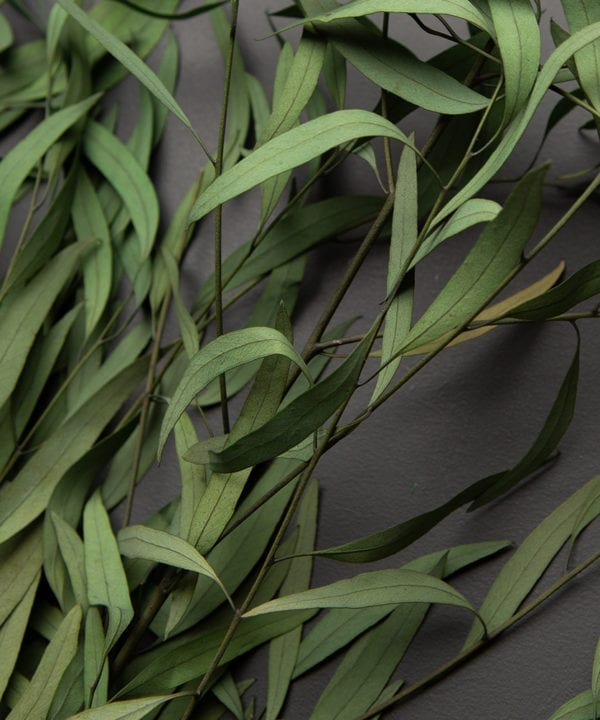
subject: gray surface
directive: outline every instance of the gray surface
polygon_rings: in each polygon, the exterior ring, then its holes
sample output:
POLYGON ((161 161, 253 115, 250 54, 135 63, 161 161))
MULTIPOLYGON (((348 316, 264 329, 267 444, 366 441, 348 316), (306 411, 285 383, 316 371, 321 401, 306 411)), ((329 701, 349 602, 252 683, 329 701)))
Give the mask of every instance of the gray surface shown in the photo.
MULTIPOLYGON (((319 546, 330 546, 391 525, 435 506, 478 478, 513 465, 529 446, 548 411, 574 350, 574 333, 568 326, 498 329, 478 342, 445 352, 353 436, 326 456, 316 472, 322 485, 319 546)), ((415 720, 454 720, 490 718, 497 720, 543 720, 566 699, 590 686, 592 658, 599 631, 600 576, 596 568, 577 581, 465 668, 385 717, 415 720)), ((561 445, 561 457, 551 468, 502 500, 473 515, 456 514, 387 565, 398 565, 419 554, 464 542, 509 538, 518 543, 557 505, 598 471, 597 430, 599 395, 597 373, 600 348, 596 323, 581 323, 583 346, 580 391, 575 419, 561 445)), ((216 48, 205 19, 176 24, 184 58, 177 96, 208 145, 214 148, 222 74, 221 63, 215 63, 216 48)), ((457 610, 435 609, 403 666, 403 677, 412 682, 458 651, 471 619, 457 610)), ((187 132, 171 117, 155 170, 164 210, 169 214, 194 178, 202 158, 187 132)), ((537 277, 566 257, 571 271, 598 256, 597 204, 595 200, 581 213, 531 271, 537 277)), ((274 40, 255 41, 269 32, 261 10, 283 5, 275 0, 241 3, 240 36, 248 67, 270 86, 276 47, 274 40)), ((338 245, 324 249, 312 262, 298 311, 299 341, 307 333, 316 308, 342 270, 351 248, 338 245)), ((369 259, 339 317, 372 316, 384 295, 386 248, 380 244, 369 259)), ((557 128, 542 156, 555 158, 555 175, 596 163, 597 147, 575 133, 576 120, 557 128)), ((425 263, 418 275, 420 311, 460 260, 469 237, 449 244, 425 263)), ((175 460, 167 458, 160 469, 152 472, 136 502, 135 515, 142 518, 178 491, 178 473, 175 460)), ((286 720, 306 719, 332 667, 298 682, 283 715, 286 720)), ((226 209, 226 243, 230 248, 245 238, 256 214, 252 193, 226 209)), ((477 605, 503 561, 502 557, 459 578, 455 583, 477 605)), ((210 241, 207 234, 197 245, 184 272, 188 292, 193 295, 201 279, 210 273, 210 241)), ((354 572, 357 568, 322 560, 315 564, 314 583, 321 584, 354 572)), ((568 205, 568 198, 550 190, 541 225, 549 226, 568 205)), ((349 107, 368 107, 374 96, 364 81, 353 76, 349 107)), ((577 557, 584 558, 600 541, 598 526, 583 539, 577 557)), ((370 183, 365 166, 356 162, 347 183, 370 183)), ((517 162, 506 169, 507 176, 527 164, 532 144, 525 142, 517 162)), ((441 47, 437 40, 417 50, 423 58, 441 47)), ((415 36, 413 24, 399 30, 409 45, 415 36)), ((560 559, 542 585, 547 586, 563 567, 560 559)), ((423 131, 412 117, 402 129, 423 131)), ((263 661, 247 670, 265 676, 263 661)), ((548 14, 557 15, 558 2, 547 2, 548 14)), ((542 111, 537 121, 538 133, 546 117, 542 111)), ((135 94, 130 94, 131 113, 135 113, 135 94)))

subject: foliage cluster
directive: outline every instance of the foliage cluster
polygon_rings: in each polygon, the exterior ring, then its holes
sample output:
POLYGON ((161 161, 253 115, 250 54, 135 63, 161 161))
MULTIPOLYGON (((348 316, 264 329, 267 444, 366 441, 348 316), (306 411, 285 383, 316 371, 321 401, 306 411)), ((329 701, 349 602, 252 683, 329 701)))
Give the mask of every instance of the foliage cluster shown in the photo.
MULTIPOLYGON (((3 254, 0 304, 0 717, 10 720, 81 720, 300 717, 286 699, 295 680, 335 656, 337 668, 310 714, 310 720, 363 720, 380 716, 474 656, 600 558, 597 551, 537 595, 533 590, 561 548, 572 546, 600 512, 600 476, 593 478, 553 511, 509 556, 478 609, 448 581, 452 575, 507 548, 505 541, 449 547, 400 565, 394 556, 460 508, 475 510, 498 499, 551 460, 574 414, 579 364, 579 323, 598 317, 593 298, 600 293, 600 258, 565 278, 563 266, 517 291, 507 287, 547 246, 600 185, 598 167, 584 171, 569 210, 541 238, 537 232, 549 166, 534 166, 512 182, 504 203, 485 197, 546 97, 558 96, 543 138, 575 107, 588 113, 585 132, 600 131, 600 4, 595 0, 561 0, 568 26, 550 22, 555 46, 542 62, 540 25, 547 21, 542 0, 301 0, 268 16, 279 48, 273 88, 265 89, 246 68, 236 37, 239 0, 179 8, 179 0, 99 0, 88 7, 74 0, 39 3, 12 0, 0 18, 0 129, 6 149, 0 164, 0 240, 23 212, 19 235, 3 254), (340 546, 316 549, 319 490, 314 474, 320 459, 391 399, 441 352, 510 323, 568 322, 573 328, 573 359, 532 447, 508 470, 480 480, 436 508, 340 546), (221 49, 225 77, 217 146, 209 148, 175 96, 180 51, 170 22, 210 24, 221 49), (404 687, 396 671, 434 604, 457 606, 474 618, 461 652, 430 675, 404 687), (301 349, 294 340, 295 310, 308 256, 316 248, 351 231, 361 241, 301 349), (173 217, 164 219, 150 168, 171 112, 205 153, 206 161, 173 217), (350 335, 352 317, 335 326, 331 321, 376 242, 389 246, 386 287, 364 333, 350 335), (142 524, 130 524, 136 488, 173 436, 182 486, 178 497, 142 524), (470 230, 476 238, 462 261, 422 315, 413 318, 416 269, 437 247, 470 230), (180 292, 180 271, 202 225, 214 232, 212 273, 188 305, 180 292), (256 189, 258 223, 228 257, 223 252, 223 213, 228 202, 256 189), (323 177, 356 156, 380 183, 380 195, 324 195, 323 177), (313 561, 322 556, 346 563, 368 563, 391 557, 388 566, 319 587, 310 587, 313 561), (425 62, 394 38, 390 17, 446 39, 447 49, 425 62), (112 90, 132 75, 139 84, 138 122, 124 139, 112 90), (267 645, 267 698, 257 703, 236 662, 267 645), (373 84, 380 98, 373 109, 346 106, 348 65, 373 84), (431 117, 431 134, 421 143, 401 129, 416 110, 431 117), (247 297, 256 297, 247 325, 232 329, 228 312, 247 297), (17 13, 39 33, 36 40, 16 41, 9 21, 17 13), (109 514, 120 506, 123 527, 114 530, 109 514), (179 329, 176 341, 165 337, 169 322, 179 329), (293 44, 284 39, 292 26, 300 40, 293 44)), ((594 720, 600 707, 600 644, 589 690, 567 702, 552 719, 594 720)))

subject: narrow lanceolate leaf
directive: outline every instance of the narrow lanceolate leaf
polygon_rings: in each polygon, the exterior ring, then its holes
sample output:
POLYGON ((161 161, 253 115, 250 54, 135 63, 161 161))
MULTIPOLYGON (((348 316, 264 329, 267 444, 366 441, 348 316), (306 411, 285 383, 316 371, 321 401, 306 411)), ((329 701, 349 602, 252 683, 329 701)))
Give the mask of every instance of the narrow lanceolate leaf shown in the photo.
POLYGON ((259 144, 263 144, 274 137, 293 128, 310 98, 315 88, 324 62, 326 43, 323 39, 310 35, 304 34, 301 40, 282 87, 281 92, 277 94, 277 100, 274 104, 273 110, 259 140, 259 144))
POLYGON ((129 594, 128 585, 119 554, 117 542, 113 534, 108 515, 102 503, 100 492, 96 492, 88 502, 84 510, 83 519, 85 562, 88 587, 88 597, 91 605, 101 605, 107 607, 109 619, 106 635, 105 653, 110 650, 129 624, 134 613, 129 594))
POLYGON ((591 689, 579 694, 561 706, 548 720, 596 720, 595 709, 595 701, 591 689))
MULTIPOLYGON (((580 84, 592 104, 596 109, 600 109, 600 41, 596 41, 575 53, 574 58, 580 84)), ((560 0, 569 25, 569 29, 573 33, 586 28, 593 23, 600 21, 600 5, 594 0, 560 0)))
MULTIPOLYGON (((480 609, 480 614, 486 624, 488 631, 492 632, 510 618, 533 588, 560 549, 570 537, 574 527, 578 522, 587 508, 594 506, 596 510, 595 515, 588 513, 584 516, 589 524, 600 511, 600 476, 596 476, 547 516, 533 532, 529 534, 518 549, 503 567, 490 589, 480 609)), ((465 643, 465 648, 473 644, 482 636, 480 627, 474 624, 465 643)))
POLYGON ((7 717, 7 720, 45 720, 56 690, 64 673, 69 665, 77 650, 79 631, 82 615, 80 606, 75 606, 63 620, 45 651, 25 693, 21 697, 7 717))
POLYGON ((540 433, 529 451, 513 469, 502 476, 473 502, 468 510, 474 510, 505 493, 550 458, 569 426, 574 413, 577 393, 579 370, 579 336, 577 347, 573 358, 555 401, 540 433))
POLYGON ((107 304, 112 286, 112 253, 109 229, 99 200, 87 173, 80 169, 72 210, 73 222, 76 234, 80 241, 94 240, 95 246, 83 262, 85 310, 86 314, 86 335, 89 336, 99 320, 107 304))
POLYGON ((505 86, 505 122, 509 121, 525 106, 536 79, 540 62, 541 41, 536 16, 529 0, 494 0, 489 6, 502 61, 505 86))
POLYGON ((165 696, 149 696, 137 699, 113 702, 94 708, 82 711, 72 716, 69 720, 141 720, 151 712, 157 708, 173 699, 173 695, 165 696))
POLYGON ((510 317, 534 321, 544 320, 562 314, 581 302, 595 296, 600 293, 600 260, 593 262, 576 272, 560 284, 538 297, 521 304, 509 313, 510 317))
POLYGON ((346 402, 354 390, 374 335, 372 330, 344 362, 326 378, 293 400, 262 426, 225 448, 219 453, 210 453, 211 468, 219 472, 229 472, 243 469, 273 458, 289 450, 321 427, 342 404, 346 402))
POLYGON ((28 591, 42 566, 42 541, 41 528, 35 527, 15 540, 0 547, 0 626, 4 623, 28 591))
POLYGON ((375 84, 405 100, 429 111, 446 114, 464 114, 481 110, 489 104, 489 99, 466 86, 430 64, 420 60, 400 44, 390 39, 383 38, 380 33, 355 22, 333 23, 325 28, 335 47, 357 70, 375 84))
POLYGON ((416 154, 407 146, 403 151, 399 165, 396 184, 386 288, 388 297, 392 292, 397 292, 386 314, 384 323, 381 356, 382 369, 378 375, 371 402, 377 399, 389 384, 400 363, 400 358, 392 360, 410 329, 414 292, 412 283, 408 282, 404 288, 398 290, 398 285, 406 271, 411 258, 415 251, 418 237, 417 177, 416 154))
POLYGON ((69 575, 76 603, 80 605, 83 611, 87 609, 87 593, 83 542, 73 527, 56 513, 51 510, 51 518, 56 534, 58 545, 69 575))
POLYGON ((426 574, 410 570, 394 570, 371 571, 357 575, 352 578, 338 581, 328 585, 269 601, 246 612, 242 617, 249 618, 265 614, 295 610, 323 608, 355 608, 406 603, 435 603, 451 605, 466 608, 475 613, 474 609, 465 597, 445 582, 426 574))
POLYGON ((114 57, 151 92, 153 96, 169 110, 197 137, 188 118, 180 106, 155 73, 131 50, 120 40, 108 31, 79 7, 74 0, 59 0, 60 5, 80 24, 114 57))
POLYGON ((2 624, 0 628, 0 656, 2 660, 0 667, 0 699, 2 698, 14 669, 22 644, 25 633, 29 623, 30 614, 41 575, 39 570, 34 579, 30 584, 28 589, 10 615, 2 624))
POLYGON ((99 123, 91 121, 87 124, 84 139, 84 150, 86 155, 101 172, 118 193, 127 209, 136 232, 142 260, 146 259, 152 250, 158 226, 159 210, 156 192, 151 181, 129 149, 112 133, 99 123))
POLYGON ((0 163, 0 186, 3 190, 0 194, 0 247, 3 240, 11 207, 22 184, 36 164, 56 141, 71 127, 91 109, 98 99, 100 95, 95 95, 81 102, 54 113, 40 123, 32 130, 11 150, 4 157, 0 163))
POLYGON ((229 597, 226 590, 214 570, 204 557, 191 545, 186 541, 167 532, 138 525, 125 528, 120 531, 118 537, 119 548, 122 555, 133 558, 140 558, 162 563, 194 572, 208 577, 219 585, 227 597, 229 597))
POLYGON ((145 375, 148 360, 142 359, 124 370, 91 397, 37 449, 11 482, 0 489, 0 543, 11 537, 30 523, 44 511, 56 486, 67 471, 91 449, 104 428, 145 375))
POLYGON ((14 389, 28 356, 37 334, 48 315, 50 309, 63 288, 71 278, 78 265, 85 250, 90 248, 90 244, 74 243, 60 253, 24 287, 16 289, 0 304, 0 407, 4 404, 14 389))
POLYGON ((231 332, 221 336, 202 348, 193 358, 176 390, 167 410, 162 425, 158 453, 160 459, 167 437, 182 414, 197 394, 213 380, 228 370, 273 355, 283 355, 296 363, 309 378, 309 373, 304 362, 287 339, 276 329, 265 327, 255 327, 231 332))
POLYGON ((541 208, 543 180, 547 167, 543 167, 527 174, 512 192, 498 216, 487 225, 461 265, 437 297, 413 327, 402 345, 404 352, 441 337, 445 333, 461 327, 472 319, 503 286, 519 266, 523 251, 536 226, 541 208))
POLYGON ((203 217, 218 206, 254 187, 274 176, 303 164, 333 148, 360 137, 384 136, 396 139, 403 143, 409 144, 406 136, 391 123, 378 115, 364 110, 340 110, 307 122, 280 135, 267 142, 220 176, 202 193, 192 210, 190 218, 193 222, 203 217))
POLYGON ((107 700, 108 684, 108 663, 105 653, 105 635, 101 616, 99 610, 95 607, 89 607, 86 616, 84 642, 84 658, 83 683, 85 707, 92 707, 105 704, 107 700))
POLYGON ((500 141, 483 166, 456 194, 440 211, 433 220, 434 225, 457 210, 466 200, 471 198, 494 176, 511 154, 516 145, 529 125, 532 117, 541 101, 546 95, 548 89, 555 79, 557 74, 565 63, 572 55, 596 40, 600 39, 600 21, 579 31, 559 46, 549 57, 539 73, 526 105, 510 125, 500 141))

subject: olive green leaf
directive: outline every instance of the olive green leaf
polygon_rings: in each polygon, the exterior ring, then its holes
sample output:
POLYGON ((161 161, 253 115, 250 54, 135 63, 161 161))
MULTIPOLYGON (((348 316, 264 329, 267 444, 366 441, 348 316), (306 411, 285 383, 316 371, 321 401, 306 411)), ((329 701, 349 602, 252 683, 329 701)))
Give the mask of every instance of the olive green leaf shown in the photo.
POLYGON ((105 652, 110 650, 130 623, 134 613, 129 594, 128 585, 119 554, 119 549, 111 527, 108 515, 102 503, 100 492, 96 492, 86 504, 83 515, 84 549, 89 603, 93 605, 102 605, 108 609, 108 626, 106 631, 105 652))
POLYGON ((39 569, 37 574, 22 597, 9 616, 3 622, 0 627, 0 656, 2 660, 0 667, 0 699, 3 696, 12 674, 20 651, 28 624, 35 597, 41 576, 39 569))
POLYGON ((247 363, 273 355, 281 355, 288 358, 297 364, 308 377, 308 370, 304 362, 287 339, 276 329, 265 327, 256 327, 231 332, 221 336, 204 346, 192 359, 181 380, 169 405, 162 424, 158 452, 159 459, 167 438, 179 418, 198 393, 211 381, 226 371, 247 363))
POLYGON ((122 529, 118 535, 119 549, 122 555, 132 558, 140 558, 188 570, 208 577, 218 584, 230 602, 229 596, 225 587, 207 560, 189 543, 183 539, 167 532, 140 525, 135 525, 122 529))
POLYGON ((151 696, 129 700, 113 702, 94 708, 88 709, 71 716, 70 720, 141 720, 154 710, 180 695, 151 696))
MULTIPOLYGON (((407 146, 403 151, 399 165, 397 176, 387 277, 386 292, 388 296, 396 290, 406 271, 409 262, 416 249, 418 236, 417 177, 416 154, 407 146)), ((386 314, 384 323, 381 356, 382 371, 378 374, 376 385, 371 398, 371 402, 375 401, 389 385, 400 363, 396 353, 409 331, 411 326, 414 293, 413 284, 409 281, 405 288, 401 289, 393 299, 386 314)))
POLYGON ((382 136, 396 139, 405 144, 410 144, 406 136, 390 122, 375 114, 364 110, 340 110, 312 120, 277 136, 255 150, 215 180, 199 198, 192 209, 190 220, 199 220, 218 206, 271 178, 281 173, 301 165, 333 148, 360 137, 382 136))
POLYGON ((0 626, 4 623, 28 591, 37 576, 42 565, 42 548, 41 527, 35 527, 11 541, 0 546, 0 626))
POLYGON ((226 672, 212 688, 212 691, 216 698, 235 716, 236 720, 244 720, 244 710, 238 688, 231 673, 226 672))
POLYGON ((0 408, 12 393, 37 335, 58 295, 71 278, 77 268, 83 253, 90 248, 90 243, 74 243, 66 248, 57 255, 24 288, 16 288, 4 301, 0 306, 0 408))
POLYGON ((488 4, 494 26, 498 46, 501 56, 505 87, 505 122, 509 122, 525 105, 535 82, 540 62, 541 42, 540 33, 534 11, 529 0, 496 0, 488 4))
POLYGON ((130 150, 114 135, 102 125, 94 121, 88 121, 84 137, 84 150, 87 157, 98 168, 120 196, 131 218, 138 240, 141 260, 145 260, 152 250, 158 226, 159 210, 156 192, 151 181, 130 150))
MULTIPOLYGON (((557 553, 571 535, 574 526, 585 508, 594 506, 596 510, 594 516, 588 513, 586 519, 589 524, 600 511, 600 503, 598 499, 600 492, 600 476, 596 476, 571 496, 542 521, 535 530, 531 532, 504 566, 490 588, 480 609, 480 613, 489 631, 493 631, 510 618, 533 588, 557 553)), ((464 646, 469 647, 480 639, 482 633, 479 625, 473 625, 464 646)))
POLYGON ((326 608, 356 608, 405 603, 426 602, 445 604, 463 607, 475 612, 470 603, 457 591, 446 583, 420 572, 402 569, 393 569, 367 572, 317 588, 268 601, 246 612, 243 618, 253 618, 259 615, 295 610, 326 608))
POLYGON ((86 612, 88 604, 83 542, 72 526, 56 513, 51 510, 51 518, 55 531, 59 548, 68 572, 76 603, 86 612))
POLYGON ((84 649, 83 686, 85 707, 92 707, 103 705, 107 702, 108 684, 108 663, 105 653, 105 634, 99 609, 93 606, 87 609, 85 624, 84 649))
POLYGON ((59 138, 94 106, 101 95, 94 95, 76 104, 60 110, 43 120, 32 130, 13 148, 5 155, 0 163, 0 186, 2 190, 0 197, 0 246, 2 243, 8 221, 10 210, 20 187, 36 164, 59 138))
POLYGON ((374 336, 375 326, 341 365, 327 377, 294 399, 262 426, 231 444, 218 453, 210 453, 212 469, 221 472, 230 472, 247 468, 275 457, 292 448, 321 427, 333 413, 345 403, 353 392, 374 336))
POLYGON ((587 690, 574 697, 561 706, 548 720, 595 720, 595 700, 591 690, 587 690))
POLYGON ((9 23, 2 13, 0 13, 0 54, 12 45, 14 37, 13 36, 12 29, 9 23))
POLYGON ((55 488, 68 470, 91 449, 105 426, 113 417, 128 396, 144 377, 148 360, 142 359, 124 370, 91 397, 33 453, 11 483, 0 488, 0 542, 3 542, 25 527, 43 512, 55 488))
POLYGON ((151 92, 153 96, 178 118, 197 140, 199 139, 188 118, 180 106, 157 75, 128 47, 93 18, 87 14, 72 0, 58 0, 59 4, 113 56, 135 77, 151 92))
POLYGON ((77 651, 79 631, 82 615, 81 608, 76 605, 65 617, 46 649, 32 677, 27 690, 21 697, 7 717, 7 720, 45 720, 59 682, 77 651))
MULTIPOLYGON (((599 87, 600 71, 600 41, 597 41, 574 53, 574 59, 580 84, 595 109, 600 110, 600 91, 599 87)), ((561 0, 562 7, 569 25, 569 30, 573 33, 586 28, 592 24, 600 21, 600 8, 597 3, 592 0, 561 0)))
POLYGON ((527 174, 517 185, 507 200, 501 212, 487 225, 461 265, 429 307, 415 324, 402 344, 401 351, 405 352, 440 337, 445 333, 469 322, 502 287, 519 267, 523 251, 536 226, 541 208, 543 179, 548 167, 544 166, 527 174))

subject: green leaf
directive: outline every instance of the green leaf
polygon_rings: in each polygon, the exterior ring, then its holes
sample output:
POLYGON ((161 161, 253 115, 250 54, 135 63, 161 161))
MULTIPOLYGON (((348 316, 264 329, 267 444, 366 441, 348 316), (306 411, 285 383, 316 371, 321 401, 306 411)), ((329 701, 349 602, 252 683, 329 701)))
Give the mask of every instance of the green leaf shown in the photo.
MULTIPOLYGON (((582 88, 593 106, 600 111, 600 41, 596 41, 575 53, 574 57, 578 78, 582 88)), ((594 0, 560 0, 571 32, 573 33, 586 28, 600 20, 600 8, 594 0)))
POLYGON ((118 535, 118 541, 121 554, 127 557, 145 559, 198 573, 208 577, 219 585, 229 600, 229 596, 221 581, 207 560, 191 545, 183 539, 166 532, 140 525, 123 528, 118 535))
POLYGON ((288 404, 271 419, 257 429, 228 446, 219 453, 210 453, 212 469, 219 472, 229 472, 243 469, 274 458, 295 446, 321 427, 334 412, 346 402, 354 390, 373 338, 374 328, 365 337, 346 360, 326 378, 307 390, 288 404))
POLYGON ((74 243, 60 253, 23 288, 16 288, 3 302, 0 307, 0 407, 4 404, 14 389, 36 337, 56 299, 77 268, 83 253, 91 246, 86 243, 74 243))
POLYGON ((136 699, 114 702, 109 703, 95 708, 85 710, 72 716, 68 720, 141 720, 154 710, 178 696, 166 695, 168 696, 149 696, 136 699))
POLYGON ((97 94, 53 114, 41 122, 34 128, 13 148, 6 154, 0 163, 0 186, 2 190, 0 197, 0 247, 4 237, 11 207, 19 189, 36 164, 59 138, 94 106, 100 96, 97 94))
POLYGON ((333 148, 360 137, 382 136, 396 139, 406 144, 410 144, 406 136, 391 123, 378 115, 364 110, 340 110, 307 122, 272 139, 254 151, 215 180, 199 198, 192 209, 190 220, 199 220, 220 205, 267 180, 281 173, 303 164, 333 148))
POLYGON ((470 506, 469 511, 476 509, 505 493, 542 464, 549 459, 571 423, 574 414, 577 392, 579 372, 579 338, 578 336, 577 348, 574 355, 555 401, 541 431, 530 449, 517 465, 498 479, 495 483, 485 490, 470 506))
POLYGON ((29 620, 35 597, 41 576, 39 569, 37 574, 27 590, 10 615, 0 626, 0 656, 2 660, 0 667, 0 700, 4 694, 16 664, 22 645, 24 636, 29 624, 29 620))
POLYGON ((14 39, 11 26, 2 13, 0 11, 0 53, 1 53, 12 45, 14 39))
POLYGON ((130 150, 112 133, 99 123, 89 120, 84 137, 84 150, 86 155, 115 189, 123 201, 131 218, 136 233, 142 260, 146 259, 152 250, 158 226, 159 214, 158 200, 153 184, 130 150))
POLYGON ((541 52, 541 39, 536 16, 529 0, 495 0, 488 4, 495 30, 498 47, 501 55, 505 87, 505 110, 504 121, 509 122, 525 105, 529 97, 537 76, 541 52))
POLYGON ((335 48, 362 74, 375 84, 407 101, 432 112, 447 114, 464 114, 478 111, 486 107, 489 102, 488 98, 476 92, 430 64, 420 60, 400 44, 389 38, 383 38, 379 32, 357 23, 344 21, 323 27, 335 48))
POLYGON ((4 623, 27 593, 35 579, 38 575, 42 565, 42 545, 41 530, 38 526, 9 542, 0 546, 0 626, 4 623))
POLYGON ((85 562, 89 601, 91 605, 104 605, 108 610, 109 621, 106 632, 105 653, 111 649, 132 620, 134 613, 129 594, 128 585, 119 554, 119 549, 111 527, 108 515, 102 503, 101 496, 98 490, 87 503, 84 510, 83 519, 85 562))
POLYGON ((108 31, 99 23, 86 13, 72 0, 58 0, 59 4, 112 55, 151 92, 153 96, 178 118, 197 140, 199 139, 190 122, 178 103, 155 73, 131 50, 120 40, 108 31))
POLYGON ((8 716, 6 720, 45 720, 53 698, 61 679, 77 650, 79 631, 82 616, 81 607, 75 606, 65 617, 45 651, 39 664, 29 684, 27 692, 23 694, 8 716))
POLYGON ((51 512, 51 518, 56 534, 58 545, 70 578, 76 603, 81 606, 82 610, 86 611, 88 606, 83 542, 73 527, 69 524, 55 512, 51 512))
POLYGON ((591 689, 579 694, 561 706, 548 720, 595 720, 595 702, 591 689))
POLYGON ((109 229, 94 187, 85 171, 80 169, 72 209, 73 223, 78 240, 83 241, 95 240, 96 247, 86 258, 83 264, 85 309, 86 313, 86 336, 89 336, 99 321, 106 307, 112 288, 112 252, 109 229))
POLYGON ((401 347, 404 352, 436 339, 470 321, 504 285, 519 266, 523 251, 537 224, 542 203, 542 185, 547 165, 527 174, 514 189, 498 216, 486 226, 475 244, 461 265, 429 307, 412 328, 401 347))
MULTIPOLYGON (((533 588, 560 549, 569 538, 577 521, 581 518, 582 510, 593 505, 596 509, 596 516, 600 511, 600 476, 596 476, 565 501, 548 516, 527 537, 502 569, 489 590, 479 611, 489 631, 494 631, 510 618, 533 588)), ((475 624, 471 629, 464 647, 469 647, 481 638, 481 628, 475 624)), ((588 524, 595 518, 588 513, 587 518, 588 524)))
POLYGON ((233 677, 228 671, 223 676, 211 689, 214 694, 220 701, 236 718, 236 720, 244 720, 244 712, 241 698, 233 677))
POLYGON ((174 429, 176 449, 179 464, 182 488, 181 493, 179 536, 186 540, 190 541, 193 518, 195 511, 206 488, 206 475, 204 467, 200 467, 188 457, 198 445, 196 430, 187 413, 183 413, 174 429))
POLYGON ((511 154, 525 130, 529 127, 531 119, 541 101, 545 96, 548 89, 554 81, 557 74, 565 63, 574 53, 600 38, 600 22, 591 25, 579 31, 563 43, 549 56, 538 75, 526 105, 511 123, 494 150, 481 168, 448 202, 433 219, 432 225, 436 225, 440 221, 457 210, 464 202, 475 194, 494 176, 511 154))
MULTIPOLYGON (((407 146, 403 151, 399 165, 397 176, 387 277, 386 292, 388 296, 396 290, 399 282, 403 279, 412 256, 416 250, 418 237, 417 177, 416 154, 407 146)), ((386 314, 384 323, 381 356, 381 368, 370 402, 374 402, 383 392, 391 381, 400 363, 400 358, 395 355, 409 331, 412 317, 414 290, 413 283, 408 282, 406 287, 397 292, 386 314)))
POLYGON ((277 330, 265 327, 260 327, 233 331, 217 338, 202 348, 193 358, 176 390, 165 415, 162 425, 158 451, 159 460, 168 436, 179 418, 198 393, 211 381, 227 371, 249 362, 274 355, 281 355, 288 358, 297 364, 308 377, 308 370, 304 362, 287 339, 277 330))
POLYGON ((148 360, 142 359, 124 370, 92 396, 37 449, 11 482, 0 489, 0 543, 5 541, 26 526, 43 512, 55 488, 68 470, 91 449, 104 428, 145 375, 148 360))
POLYGON ((84 664, 83 675, 84 679, 83 686, 85 707, 102 705, 107 702, 108 684, 108 664, 105 654, 105 638, 103 625, 99 610, 95 607, 90 607, 86 615, 84 645, 84 664))
POLYGON ((476 614, 475 610, 465 597, 446 583, 423 573, 402 569, 391 569, 364 573, 317 588, 269 601, 246 612, 242 618, 253 618, 260 615, 287 611, 338 607, 356 608, 405 603, 437 603, 451 605, 465 608, 476 614))
POLYGON ((175 259, 168 249, 164 245, 161 249, 161 254, 171 287, 175 306, 178 325, 180 333, 188 359, 192 359, 197 352, 200 344, 200 339, 197 327, 190 313, 184 304, 179 289, 179 269, 175 259))
POLYGON ((594 699, 594 708, 596 715, 600 701, 600 639, 599 639, 596 646, 594 657, 592 673, 592 692, 594 699))

